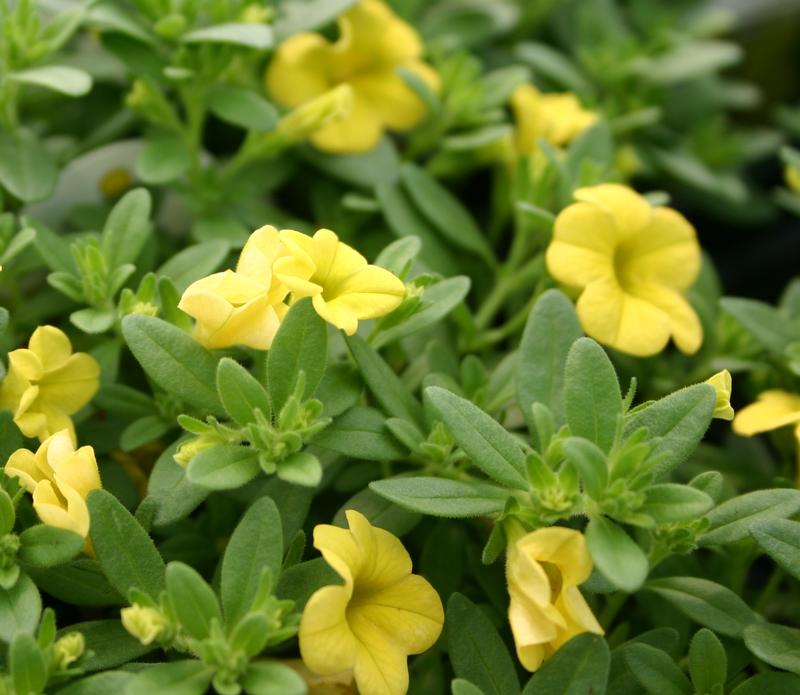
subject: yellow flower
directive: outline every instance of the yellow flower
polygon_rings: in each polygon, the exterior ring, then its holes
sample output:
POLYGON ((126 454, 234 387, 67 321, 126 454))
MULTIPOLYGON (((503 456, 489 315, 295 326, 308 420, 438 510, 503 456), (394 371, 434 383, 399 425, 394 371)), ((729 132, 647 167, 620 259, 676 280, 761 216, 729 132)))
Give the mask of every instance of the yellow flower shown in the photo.
POLYGON ((283 136, 289 143, 304 139, 326 125, 348 118, 351 114, 353 101, 353 90, 348 84, 342 84, 295 108, 280 118, 275 130, 283 136))
POLYGON ((335 233, 327 229, 319 229, 313 237, 291 230, 281 230, 280 237, 288 254, 274 261, 274 274, 291 290, 294 300, 310 296, 316 311, 322 318, 351 335, 357 330, 358 321, 384 316, 398 307, 404 297, 405 286, 397 277, 385 269, 368 264, 365 258, 351 247, 339 241, 335 233))
POLYGON ((27 349, 18 349, 9 353, 9 370, 0 388, 0 407, 14 412, 14 422, 27 437, 37 437, 42 440, 63 429, 67 429, 75 441, 74 425, 69 417, 89 402, 98 389, 100 368, 96 360, 86 353, 72 353, 72 346, 66 335, 60 330, 52 326, 39 326, 31 336, 27 349))
POLYGON ((726 368, 709 378, 706 382, 715 388, 717 399, 713 417, 719 419, 730 420, 734 420, 734 411, 730 403, 730 398, 732 390, 732 378, 730 373, 726 368))
POLYGON ((408 130, 422 121, 426 114, 425 105, 398 74, 398 68, 404 68, 416 74, 433 89, 438 88, 438 78, 435 72, 421 60, 423 46, 415 29, 394 15, 389 6, 379 0, 362 0, 339 17, 340 38, 333 44, 317 33, 301 33, 291 37, 279 47, 268 69, 266 77, 267 87, 273 98, 287 108, 297 107, 340 84, 349 84, 354 92, 350 117, 326 125, 311 135, 311 142, 321 150, 338 153, 368 151, 377 144, 385 128, 400 131, 408 130))
POLYGON ((83 446, 76 450, 69 432, 64 429, 51 436, 43 442, 35 453, 26 449, 19 449, 11 455, 5 467, 6 475, 18 477, 22 485, 32 494, 34 510, 44 524, 72 531, 86 538, 90 528, 90 518, 85 499, 91 491, 102 487, 94 452, 92 446, 83 446))
MULTIPOLYGON (((758 395, 757 401, 740 410, 733 421, 733 432, 746 436, 751 436, 792 424, 800 424, 800 395, 795 394, 780 390, 767 390, 758 395)), ((800 426, 798 426, 798 437, 800 440, 800 426)))
POLYGON ((221 348, 240 345, 261 349, 269 349, 287 307, 281 303, 288 290, 272 275, 272 264, 282 250, 277 230, 271 226, 265 226, 253 232, 243 249, 235 272, 230 270, 213 274, 195 282, 186 289, 177 307, 197 320, 193 337, 208 348, 221 348))
POLYGON ((794 166, 788 165, 785 169, 784 174, 785 182, 790 190, 796 193, 800 193, 800 170, 794 166))
POLYGON ((530 154, 538 150, 538 140, 543 139, 557 147, 564 147, 598 120, 597 114, 583 108, 577 97, 571 93, 554 93, 544 94, 531 84, 524 84, 517 88, 512 95, 510 100, 516 123, 516 144, 519 151, 524 154, 530 154))
POLYGON ((144 645, 148 645, 166 635, 170 630, 170 626, 165 616, 157 609, 135 603, 131 606, 124 608, 120 611, 121 621, 127 631, 144 645))
POLYGON ((655 355, 665 347, 671 335, 680 351, 690 354, 696 352, 702 343, 702 327, 698 317, 682 293, 695 281, 700 269, 701 255, 694 229, 684 217, 670 208, 652 206, 632 189, 618 184, 603 184, 576 190, 574 195, 578 202, 567 207, 556 218, 552 242, 545 253, 549 272, 560 282, 583 290, 577 303, 578 315, 587 334, 599 341, 624 352, 639 356, 655 355))
POLYGON ((302 658, 310 670, 323 676, 352 670, 360 695, 403 695, 408 689, 407 655, 425 652, 438 638, 445 620, 439 596, 425 579, 412 573, 411 559, 399 540, 387 531, 372 526, 359 512, 349 509, 346 513, 349 530, 329 525, 318 525, 314 530, 314 546, 320 550, 326 561, 344 580, 344 585, 323 587, 312 595, 304 610, 299 629, 299 641, 302 658))
POLYGON ((534 671, 569 639, 584 632, 604 633, 577 586, 589 578, 592 570, 592 561, 583 535, 576 530, 560 527, 550 527, 536 530, 512 542, 508 548, 506 570, 510 597, 509 618, 519 660, 527 670, 534 671))

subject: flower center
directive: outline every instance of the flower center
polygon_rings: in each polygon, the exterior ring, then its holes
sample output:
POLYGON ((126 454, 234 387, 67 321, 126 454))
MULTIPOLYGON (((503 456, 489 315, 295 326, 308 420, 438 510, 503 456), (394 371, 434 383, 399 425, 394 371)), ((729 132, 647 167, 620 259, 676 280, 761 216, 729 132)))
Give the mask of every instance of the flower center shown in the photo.
POLYGON ((636 273, 635 268, 635 256, 634 247, 632 243, 623 242, 616 247, 613 258, 614 270, 616 278, 619 284, 623 289, 627 289, 635 280, 636 273))
POLYGON ((539 563, 545 572, 549 580, 551 596, 550 597, 551 603, 554 603, 560 594, 563 586, 563 580, 561 572, 557 565, 546 561, 539 563))

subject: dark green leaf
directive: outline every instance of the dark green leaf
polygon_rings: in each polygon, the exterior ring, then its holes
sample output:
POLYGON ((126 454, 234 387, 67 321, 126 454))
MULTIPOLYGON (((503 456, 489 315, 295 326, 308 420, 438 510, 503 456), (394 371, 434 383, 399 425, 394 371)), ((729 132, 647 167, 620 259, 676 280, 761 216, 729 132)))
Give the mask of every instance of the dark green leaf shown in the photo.
POLYGON ((491 484, 474 481, 470 482, 429 477, 414 477, 412 478, 394 478, 372 482, 369 488, 383 497, 409 510, 430 515, 457 518, 489 515, 501 513, 509 496, 509 491, 491 484))
POLYGON ((753 524, 762 521, 789 517, 800 511, 800 491, 787 488, 759 490, 736 497, 723 503, 707 514, 710 524, 707 532, 700 536, 699 541, 702 545, 718 545, 734 542, 747 537, 753 524))
POLYGON ((261 384, 243 367, 231 358, 225 357, 217 364, 217 389, 223 405, 230 416, 240 425, 245 426, 255 421, 254 410, 259 409, 268 420, 271 416, 271 410, 269 396, 261 384))
POLYGON ((202 450, 190 462, 187 468, 187 479, 190 483, 204 487, 210 490, 221 490, 234 489, 240 487, 254 478, 259 472, 258 452, 250 447, 224 444, 202 450))
POLYGON ((19 560, 25 563, 41 567, 51 567, 65 563, 73 559, 84 546, 84 540, 80 535, 65 529, 40 524, 31 527, 22 532, 19 537, 20 547, 18 554, 19 560))
POLYGON ((530 679, 523 691, 523 695, 605 695, 610 665, 610 655, 607 643, 603 637, 589 633, 585 633, 572 638, 544 663, 540 670, 530 679))
POLYGON ((604 517, 595 517, 590 520, 585 532, 586 540, 596 568, 605 577, 618 588, 630 593, 636 591, 646 579, 649 571, 649 566, 647 558, 641 549, 622 528, 604 517))
POLYGON ((194 569, 180 562, 171 562, 166 568, 166 587, 171 607, 179 622, 188 635, 199 640, 205 639, 210 635, 211 623, 214 619, 221 625, 223 624, 221 611, 217 597, 212 589, 194 569))

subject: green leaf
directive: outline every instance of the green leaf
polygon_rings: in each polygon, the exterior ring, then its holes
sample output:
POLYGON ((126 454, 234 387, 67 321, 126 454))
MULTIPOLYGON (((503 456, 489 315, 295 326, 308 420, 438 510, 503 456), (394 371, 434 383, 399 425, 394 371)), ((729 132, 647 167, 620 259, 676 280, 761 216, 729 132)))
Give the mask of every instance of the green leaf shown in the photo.
POLYGON ((194 569, 181 562, 171 562, 166 569, 166 588, 171 607, 179 622, 188 635, 199 640, 205 639, 210 635, 211 623, 215 620, 222 626, 222 615, 217 597, 212 589, 194 569))
POLYGON ((785 695, 792 692, 800 692, 800 677, 787 673, 782 673, 770 672, 757 675, 749 679, 731 691, 730 695, 785 695))
POLYGON ((549 407, 558 428, 566 422, 564 407, 564 376, 567 357, 571 346, 583 333, 573 303, 559 290, 548 290, 537 301, 528 317, 521 341, 516 377, 518 403, 526 420, 532 429, 532 406, 536 401, 549 407))
POLYGON ((0 639, 10 643, 16 634, 20 632, 33 633, 39 623, 42 607, 41 597, 34 582, 23 572, 16 583, 9 589, 0 588, 0 639))
POLYGON ((333 21, 346 10, 354 4, 356 0, 288 0, 281 4, 281 12, 274 24, 274 30, 278 38, 284 39, 295 34, 316 29, 333 21))
POLYGON ((652 452, 652 456, 663 456, 654 469, 656 476, 663 476, 685 461, 693 452, 704 435, 711 421, 716 402, 716 392, 711 385, 703 383, 687 387, 673 393, 636 412, 625 420, 624 437, 629 437, 640 428, 646 427, 651 438, 659 438, 652 452))
POLYGON ((120 448, 125 452, 130 452, 156 439, 164 434, 172 428, 172 424, 164 420, 162 416, 158 415, 149 415, 136 420, 126 427, 121 434, 120 439, 120 448))
POLYGON ((123 695, 152 695, 156 693, 169 693, 169 695, 203 695, 207 690, 214 675, 214 669, 197 660, 184 660, 157 664, 139 672, 132 681, 127 684, 123 695))
POLYGON ((148 479, 147 499, 156 505, 156 510, 153 519, 153 525, 158 528, 183 519, 195 509, 210 493, 209 489, 189 482, 185 468, 176 463, 173 458, 177 445, 173 444, 158 459, 148 479))
POLYGON ((520 687, 514 663, 498 633, 486 614, 466 597, 455 592, 448 601, 445 625, 447 633, 448 649, 453 668, 457 677, 465 679, 476 685, 487 695, 516 695, 520 693, 520 687))
POLYGON ((376 400, 389 415, 409 421, 420 427, 425 427, 425 422, 421 406, 379 354, 359 335, 346 337, 346 341, 352 355, 370 391, 376 400))
POLYGON ((593 517, 587 526, 585 532, 588 547, 597 570, 616 587, 630 593, 639 589, 647 577, 649 570, 649 564, 647 558, 641 549, 621 527, 604 517, 593 517))
POLYGON ((572 179, 576 181, 580 180, 581 171, 587 161, 595 162, 605 168, 611 166, 615 152, 613 139, 607 123, 603 121, 599 121, 579 135, 569 146, 566 157, 565 166, 572 179))
POLYGON ((152 202, 149 192, 143 188, 137 188, 125 194, 115 205, 107 219, 101 237, 101 248, 110 268, 114 269, 137 260, 151 232, 150 218, 152 202))
POLYGON ((691 642, 689 653, 689 669, 695 690, 700 693, 711 693, 715 687, 723 687, 727 679, 727 658, 724 646, 712 631, 702 627, 694 636, 691 642))
POLYGON ((102 333, 110 329, 114 324, 117 318, 117 312, 113 309, 107 309, 85 308, 71 313, 69 318, 71 323, 84 332, 88 334, 97 334, 102 333))
POLYGON ((81 668, 86 671, 98 671, 116 667, 138 658, 143 655, 157 648, 157 645, 143 645, 125 629, 119 619, 107 619, 82 622, 73 624, 59 631, 59 637, 72 632, 80 632, 84 637, 86 649, 80 663, 81 668))
POLYGON ((431 386, 426 389, 425 393, 456 441, 475 465, 490 477, 506 487, 522 490, 530 489, 526 476, 525 456, 516 438, 487 414, 472 403, 440 387, 431 386))
POLYGON ((58 172, 56 165, 46 148, 34 136, 23 133, 12 134, 0 131, 0 184, 10 193, 26 203, 47 198, 52 192, 57 182, 58 172))
POLYGON ((690 486, 669 483, 649 486, 645 491, 646 495, 645 504, 639 511, 652 517, 656 523, 661 524, 688 521, 701 517, 714 506, 714 502, 710 496, 700 490, 690 486))
POLYGON ((111 494, 104 490, 93 490, 87 500, 91 518, 90 533, 97 559, 110 583, 121 595, 126 596, 132 587, 149 594, 155 600, 164 586, 164 563, 151 538, 125 507, 111 494))
POLYGON ((171 395, 194 407, 212 414, 222 415, 224 411, 214 387, 216 374, 217 360, 211 353, 178 328, 158 318, 137 314, 126 316, 122 322, 123 336, 134 355, 149 376, 171 395))
POLYGON ((572 638, 550 657, 530 680, 523 690, 523 695, 589 695, 605 695, 610 670, 610 655, 608 645, 603 637, 589 633, 585 633, 572 638))
POLYGON ((564 454, 569 462, 574 466, 583 482, 585 490, 593 499, 599 499, 605 490, 608 480, 608 466, 606 456, 592 441, 579 437, 570 437, 563 441, 564 454))
POLYGON ((317 457, 307 452, 297 452, 277 464, 277 475, 281 480, 298 485, 313 488, 319 485, 323 472, 321 463, 317 457))
POLYGON ((187 143, 181 135, 173 133, 161 133, 147 139, 138 154, 135 165, 136 174, 143 182, 153 185, 161 185, 175 181, 182 177, 190 168, 192 164, 192 154, 187 143))
POLYGON ((73 559, 80 552, 84 545, 84 539, 79 535, 68 530, 42 524, 38 524, 27 529, 19 535, 20 547, 17 558, 24 563, 40 567, 51 567, 65 563, 73 559))
POLYGON ((247 669, 242 680, 242 685, 248 695, 306 695, 307 691, 306 683, 298 673, 287 665, 276 662, 262 662, 250 664, 247 669))
POLYGON ((766 519, 752 523, 750 527, 750 533, 763 550, 784 569, 797 579, 800 579, 800 522, 781 519, 766 519))
POLYGON ((253 448, 244 446, 223 444, 200 451, 190 462, 187 468, 187 478, 189 482, 206 488, 210 490, 225 490, 238 488, 253 479, 259 472, 258 452, 253 448))
POLYGON ((16 517, 14 505, 8 493, 4 490, 0 489, 0 535, 8 534, 14 527, 16 517))
POLYGON ((645 588, 658 594, 691 619, 721 635, 740 638, 744 628, 756 621, 756 616, 738 595, 725 587, 709 580, 695 577, 671 577, 663 579, 652 580, 646 584, 645 588))
POLYGON ((399 176, 400 157, 394 144, 389 137, 384 136, 371 151, 361 154, 345 154, 337 155, 325 153, 310 147, 302 151, 303 157, 319 169, 331 176, 348 184, 363 188, 370 188, 376 184, 389 183, 396 181, 399 176))
POLYGON ((370 489, 385 498, 404 508, 424 514, 454 518, 493 515, 502 512, 509 495, 508 491, 492 484, 475 481, 470 482, 429 477, 418 477, 404 478, 400 477, 370 482, 370 489))
POLYGON ((327 352, 327 324, 315 311, 310 298, 306 298, 293 305, 283 320, 269 351, 267 365, 267 377, 268 389, 275 413, 278 413, 294 390, 300 369, 305 372, 305 387, 303 398, 312 396, 323 376, 325 371, 327 352))
POLYGON ((228 255, 230 246, 227 241, 216 239, 203 242, 184 248, 173 256, 157 269, 156 275, 168 277, 180 294, 194 282, 214 272, 222 263, 228 255))
POLYGON ((595 443, 605 452, 609 452, 615 440, 618 420, 622 413, 622 398, 615 370, 603 348, 590 338, 580 338, 572 345, 567 356, 564 380, 564 391, 566 418, 569 425, 571 434, 585 438, 595 443))
POLYGON ((451 686, 451 691, 452 695, 484 695, 482 690, 467 680, 457 678, 452 681, 451 686))
POLYGON ((259 588, 263 571, 267 571, 275 584, 280 574, 283 550, 281 517, 275 504, 270 497, 261 497, 249 507, 237 525, 226 548, 222 563, 221 578, 221 597, 227 625, 233 625, 249 610, 259 588))
POLYGON ((225 357, 217 364, 216 383, 220 399, 230 417, 243 427, 256 421, 254 411, 258 408, 268 420, 271 416, 271 408, 268 394, 261 384, 243 367, 233 359, 225 357))
POLYGON ((726 297, 720 300, 720 305, 762 346, 777 356, 783 357, 786 349, 791 342, 800 340, 800 323, 787 321, 785 316, 776 308, 766 303, 750 299, 726 297))
POLYGON ((82 606, 97 606, 124 605, 125 599, 110 585, 97 560, 80 557, 67 564, 52 568, 38 568, 34 566, 26 566, 26 572, 44 592, 57 599, 73 605, 82 606))
POLYGON ((182 35, 181 40, 187 43, 218 43, 231 44, 258 50, 265 50, 273 47, 273 32, 270 26, 264 24, 226 23, 194 30, 182 35))
POLYGON ((469 292, 471 281, 467 276, 457 276, 442 280, 431 285, 426 286, 422 298, 422 308, 417 311, 400 324, 381 331, 373 342, 373 346, 378 349, 411 335, 440 321, 462 302, 469 292))
POLYGON ((28 633, 23 632, 16 635, 10 645, 8 657, 11 679, 15 695, 37 695, 43 692, 48 679, 48 664, 34 637, 28 633))
POLYGON ((774 667, 800 675, 800 630, 780 625, 756 622, 746 627, 743 633, 744 642, 748 649, 758 658, 774 667))
POLYGON ((90 91, 92 84, 92 77, 85 71, 71 66, 55 65, 33 68, 12 72, 6 76, 9 81, 41 87, 67 95, 75 97, 82 96, 90 91))
POLYGON ((414 202, 428 219, 434 224, 446 241, 454 246, 476 254, 485 260, 491 265, 495 263, 494 254, 485 236, 469 212, 452 193, 425 170, 410 162, 406 162, 401 168, 401 180, 414 202))
POLYGON ((385 418, 381 412, 373 408, 355 406, 334 420, 331 425, 314 437, 313 445, 335 451, 351 458, 380 461, 387 461, 405 458, 407 453, 405 447, 399 444, 386 426, 385 418))
POLYGON ((297 564, 282 572, 276 592, 276 597, 295 601, 295 610, 302 610, 311 595, 321 587, 331 585, 341 585, 343 580, 321 557, 297 564))
POLYGON ((594 89, 592 85, 570 61, 561 52, 546 44, 534 42, 525 42, 518 45, 515 50, 516 57, 532 67, 541 76, 561 87, 582 95, 593 93, 594 89))
POLYGON ((667 653, 646 644, 633 644, 626 647, 623 652, 628 667, 645 691, 651 695, 691 695, 694 691, 687 677, 667 653))
POLYGON ((413 262, 419 254, 422 247, 421 239, 413 236, 408 236, 396 240, 385 247, 376 258, 374 264, 384 268, 398 276, 403 276, 410 268, 413 262))
POLYGON ((277 123, 279 115, 277 109, 268 101, 254 91, 235 86, 219 84, 214 86, 208 94, 207 101, 209 109, 215 116, 228 123, 257 132, 264 132, 272 130, 277 123))
POLYGON ((369 488, 364 488, 348 499, 339 509, 335 515, 332 524, 343 527, 347 525, 345 511, 350 510, 356 510, 363 514, 373 526, 377 526, 386 530, 396 536, 401 537, 414 528, 421 520, 420 514, 409 511, 378 494, 369 488))
POLYGON ((632 72, 660 85, 668 85, 683 81, 696 79, 704 74, 718 71, 737 63, 742 59, 743 49, 734 42, 706 39, 701 40, 695 39, 677 43, 675 48, 652 58, 640 58, 631 64, 632 72))
POLYGON ((738 541, 747 537, 753 524, 758 521, 787 518, 800 511, 800 490, 786 488, 776 488, 751 492, 726 501, 707 514, 710 524, 708 529, 698 540, 701 545, 720 545, 738 541))
POLYGON ((110 693, 125 693, 126 686, 135 678, 135 674, 127 671, 107 671, 82 678, 57 691, 59 695, 107 695, 110 693))

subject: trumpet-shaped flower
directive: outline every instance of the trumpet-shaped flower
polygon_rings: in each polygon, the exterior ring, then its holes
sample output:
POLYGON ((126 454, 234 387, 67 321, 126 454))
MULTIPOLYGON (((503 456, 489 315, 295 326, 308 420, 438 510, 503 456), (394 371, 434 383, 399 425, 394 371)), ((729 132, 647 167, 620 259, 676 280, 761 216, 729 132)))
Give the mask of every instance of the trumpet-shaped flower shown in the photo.
POLYGON ((436 641, 442 629, 444 614, 439 596, 425 579, 412 573, 411 559, 399 540, 387 531, 372 526, 364 516, 352 509, 345 512, 350 530, 328 525, 318 525, 314 530, 314 546, 319 549, 327 562, 344 580, 344 585, 323 587, 312 595, 304 610, 299 629, 300 652, 310 671, 326 676, 352 669, 360 695, 402 695, 408 688, 407 655, 424 652, 436 641))
POLYGON ((672 337, 680 350, 690 354, 699 350, 703 335, 699 318, 684 296, 684 291, 695 281, 700 269, 701 254, 694 229, 684 217, 670 208, 651 206, 648 201, 628 187, 617 184, 602 184, 576 190, 574 195, 578 202, 567 207, 556 218, 552 242, 546 252, 547 268, 558 281, 582 290, 577 303, 578 315, 587 334, 602 343, 636 356, 648 356, 660 352, 672 337))
POLYGON ((193 337, 208 348, 219 348, 241 345, 262 349, 269 349, 287 308, 282 302, 288 290, 272 274, 273 261, 283 252, 277 230, 271 226, 264 226, 253 233, 242 250, 236 270, 216 273, 196 281, 185 290, 178 307, 197 320, 193 337))
POLYGON ((76 450, 69 432, 63 429, 46 439, 35 453, 26 449, 18 449, 10 457, 4 469, 7 475, 17 477, 23 486, 32 494, 34 510, 44 524, 72 531, 86 538, 89 532, 90 518, 86 498, 91 491, 102 487, 93 447, 83 446, 76 450))
POLYGON ((713 417, 719 419, 730 420, 734 420, 734 411, 730 403, 730 399, 732 391, 732 378, 730 373, 726 368, 710 377, 706 382, 715 388, 717 398, 713 417))
POLYGON ((543 139, 557 147, 564 147, 598 120, 597 113, 584 109, 577 97, 571 93, 542 93, 531 84, 524 84, 517 88, 512 95, 510 100, 516 123, 516 143, 518 151, 524 154, 530 154, 537 150, 539 140, 543 139))
POLYGON ((291 37, 280 46, 267 71, 266 80, 268 89, 273 98, 286 107, 295 108, 340 84, 349 84, 354 94, 350 116, 327 124, 311 135, 311 142, 321 150, 338 153, 368 151, 377 144, 385 128, 400 131, 408 130, 422 121, 426 113, 425 104, 403 80, 397 70, 402 68, 415 74, 435 90, 438 85, 438 76, 430 67, 420 60, 423 50, 419 36, 411 26, 394 15, 389 6, 379 0, 362 0, 339 17, 340 38, 333 44, 317 33, 300 33, 291 37))
POLYGON ((509 618, 519 660, 527 670, 534 671, 569 639, 584 632, 604 633, 577 586, 589 578, 592 570, 592 561, 583 535, 576 530, 560 527, 550 527, 536 530, 511 542, 507 552, 506 570, 510 599, 509 618))
POLYGON ((48 325, 38 327, 31 336, 27 347, 9 352, 9 370, 0 388, 0 407, 14 412, 14 422, 27 437, 37 437, 42 440, 63 429, 68 430, 73 440, 75 439, 74 426, 70 417, 89 402, 98 389, 100 368, 96 360, 86 353, 73 353, 71 344, 67 336, 57 328, 48 325))
POLYGON ((293 230, 281 230, 280 237, 288 254, 274 261, 274 274, 291 290, 294 299, 310 296, 315 309, 322 318, 351 335, 356 332, 359 320, 382 317, 397 308, 402 301, 405 291, 405 285, 388 270, 368 264, 365 258, 351 247, 339 241, 335 233, 327 229, 320 229, 312 237, 293 230))

